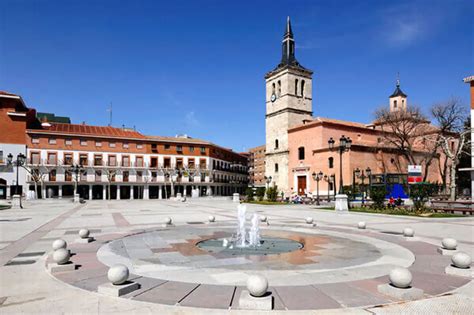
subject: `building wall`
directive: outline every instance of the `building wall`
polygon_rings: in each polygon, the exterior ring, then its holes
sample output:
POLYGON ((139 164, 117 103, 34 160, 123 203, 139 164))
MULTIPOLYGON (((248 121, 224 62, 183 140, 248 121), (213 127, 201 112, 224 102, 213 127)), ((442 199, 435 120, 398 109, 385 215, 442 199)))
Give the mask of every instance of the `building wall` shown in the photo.
POLYGON ((300 124, 306 119, 311 119, 312 109, 312 83, 311 76, 305 73, 290 69, 285 69, 267 78, 266 81, 266 156, 265 175, 272 178, 272 183, 278 186, 280 190, 284 191, 288 190, 288 129, 296 125, 300 124), (275 92, 277 96, 276 100, 272 102, 271 98, 274 91, 273 84, 277 87, 275 92), (302 94, 301 85, 304 80, 304 89, 302 94), (295 80, 299 81, 295 91, 295 80), (281 82, 281 93, 279 89, 279 82, 281 82), (278 139, 278 148, 274 145, 278 139), (275 165, 278 165, 278 171, 276 171, 275 165))
POLYGON ((265 145, 264 145, 249 149, 249 171, 250 185, 259 186, 265 186, 265 145))
MULTIPOLYGON (((16 180, 17 168, 11 165, 7 165, 7 155, 12 154, 15 161, 19 153, 26 154, 26 138, 25 131, 28 125, 34 117, 36 111, 30 110, 23 106, 19 97, 11 95, 6 95, 2 94, 0 97, 0 178, 6 180, 7 186, 6 197, 10 197, 11 187, 17 184, 16 180)), ((23 186, 23 191, 25 191, 26 172, 21 166, 18 170, 19 173, 18 184, 23 186)), ((6 196, 0 196, 1 200, 6 196)))
POLYGON ((60 196, 62 185, 72 184, 74 180, 66 177, 66 172, 71 172, 71 165, 83 164, 86 174, 82 176, 79 185, 108 185, 107 170, 112 170, 116 172, 113 184, 119 186, 127 185, 142 186, 148 194, 148 186, 159 185, 161 190, 162 186, 171 184, 169 180, 165 178, 164 173, 169 172, 177 168, 180 163, 180 175, 173 176, 174 185, 190 185, 194 187, 204 186, 214 190, 214 194, 227 195, 237 191, 242 193, 248 182, 247 165, 247 159, 239 154, 214 145, 204 144, 197 144, 192 139, 188 144, 184 138, 180 141, 154 141, 148 138, 140 139, 131 139, 104 137, 94 137, 90 135, 76 135, 53 133, 45 134, 43 130, 28 130, 27 142, 29 146, 27 154, 30 167, 40 169, 42 173, 49 174, 52 170, 56 174, 55 178, 46 175, 45 180, 46 186, 58 186, 60 196), (72 154, 72 162, 66 165, 65 160, 65 154, 72 154), (110 155, 115 157, 116 162, 113 166, 108 163, 110 155), (32 161, 32 154, 39 154, 39 161, 32 161), (88 162, 80 163, 80 157, 85 155, 88 162), (95 157, 102 157, 102 163, 95 163, 95 157), (55 161, 51 162, 48 158, 49 154, 55 156, 55 161), (122 163, 124 157, 128 157, 129 164, 122 163), (143 163, 137 163, 137 158, 142 158, 143 163), (153 166, 152 159, 156 159, 157 163, 153 166), (124 176, 124 172, 128 173, 128 180, 124 176), (116 147, 111 147, 109 143, 114 143, 116 147), (194 167, 189 163, 194 159, 194 167))
MULTIPOLYGON (((289 131, 289 149, 288 190, 284 192, 288 195, 297 193, 297 176, 307 176, 307 193, 316 193, 316 183, 311 176, 313 172, 317 173, 321 171, 328 176, 334 174, 336 179, 336 188, 339 189, 340 175, 340 157, 337 150, 330 151, 328 147, 328 141, 330 137, 334 138, 337 146, 340 138, 343 134, 353 140, 351 151, 343 153, 342 160, 342 177, 344 185, 351 185, 353 181, 353 171, 358 168, 365 171, 368 167, 372 170, 372 174, 393 173, 407 173, 408 164, 404 156, 378 148, 378 140, 380 136, 375 130, 358 128, 331 124, 314 124, 309 127, 289 131), (298 151, 300 147, 305 147, 305 158, 300 161, 298 151), (329 158, 333 158, 333 167, 329 168, 329 158)), ((441 182, 441 178, 438 161, 434 161, 429 168, 429 175, 427 180, 433 182, 441 182)), ((326 182, 320 181, 320 194, 327 194, 328 186, 326 182)), ((361 183, 358 178, 356 182, 361 183)))
MULTIPOLYGON (((10 191, 11 187, 17 184, 16 180, 17 176, 17 170, 16 166, 12 165, 7 165, 7 158, 8 154, 12 154, 14 161, 18 155, 18 154, 22 154, 26 155, 26 146, 23 144, 16 144, 0 143, 0 178, 4 179, 7 183, 7 187, 6 196, 0 196, 0 199, 4 199, 4 197, 10 197, 10 191)), ((18 169, 18 184, 22 186, 23 190, 23 194, 26 190, 26 183, 27 173, 24 168, 20 167, 18 169)))

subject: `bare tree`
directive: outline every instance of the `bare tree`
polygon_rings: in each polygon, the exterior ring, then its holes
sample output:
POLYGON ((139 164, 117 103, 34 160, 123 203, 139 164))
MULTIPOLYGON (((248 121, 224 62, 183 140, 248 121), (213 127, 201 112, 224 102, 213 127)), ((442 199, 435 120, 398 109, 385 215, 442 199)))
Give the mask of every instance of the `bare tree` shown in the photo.
MULTIPOLYGON (((29 173, 30 177, 34 184, 35 198, 38 198, 38 184, 41 184, 42 192, 43 190, 44 183, 47 173, 44 173, 41 167, 41 164, 23 164, 22 167, 24 169, 29 173)), ((42 195, 42 199, 46 199, 43 193, 42 195)))
POLYGON ((107 183, 108 198, 106 199, 111 200, 111 185, 115 180, 116 175, 119 174, 120 170, 116 168, 106 167, 102 170, 104 170, 104 175, 106 176, 108 184, 107 183))
POLYGON ((466 153, 463 149, 467 141, 471 130, 463 126, 467 115, 465 108, 458 99, 453 98, 447 101, 433 105, 431 109, 431 113, 439 129, 438 136, 438 142, 446 156, 446 164, 449 168, 450 172, 450 200, 455 200, 456 196, 456 170, 459 163, 461 154, 466 153))
POLYGON ((375 116, 375 125, 382 134, 382 146, 393 150, 404 157, 410 165, 425 165, 424 181, 428 177, 429 167, 433 161, 439 154, 439 141, 430 138, 438 138, 437 128, 431 125, 425 116, 418 107, 412 106, 403 111, 391 111, 386 108, 382 108, 376 111, 375 116))

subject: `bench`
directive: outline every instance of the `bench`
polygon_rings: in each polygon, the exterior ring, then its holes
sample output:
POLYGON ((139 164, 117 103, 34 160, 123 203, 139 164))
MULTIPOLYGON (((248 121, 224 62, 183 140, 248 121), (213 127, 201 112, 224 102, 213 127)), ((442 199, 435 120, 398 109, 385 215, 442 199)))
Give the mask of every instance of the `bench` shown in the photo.
POLYGON ((474 215, 474 202, 470 201, 455 201, 435 200, 431 200, 431 209, 436 213, 441 212, 454 214, 457 213, 461 213, 464 215, 474 215))

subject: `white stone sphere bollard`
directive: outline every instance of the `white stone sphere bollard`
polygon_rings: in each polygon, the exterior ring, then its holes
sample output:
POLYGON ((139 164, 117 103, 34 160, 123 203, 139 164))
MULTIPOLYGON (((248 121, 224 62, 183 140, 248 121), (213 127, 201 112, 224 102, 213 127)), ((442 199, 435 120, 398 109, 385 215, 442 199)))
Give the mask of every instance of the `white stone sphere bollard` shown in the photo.
POLYGON ((395 268, 390 272, 389 277, 390 283, 394 286, 398 288, 406 288, 410 287, 412 280, 412 275, 410 271, 408 269, 404 268, 395 268))
POLYGON ((444 249, 451 250, 456 250, 457 246, 457 242, 456 239, 450 238, 444 238, 442 241, 442 246, 444 249))
POLYGON ((212 215, 211 214, 208 218, 209 222, 215 222, 215 217, 212 215))
POLYGON ((358 228, 361 229, 365 229, 366 227, 366 223, 363 221, 362 221, 358 223, 358 228))
POLYGON ((66 264, 68 261, 69 263, 70 255, 70 254, 68 250, 64 248, 62 248, 55 250, 53 253, 53 261, 59 265, 66 264))
POLYGON ((307 217, 306 220, 307 225, 308 224, 312 224, 313 222, 313 218, 311 217, 307 217))
POLYGON ((263 215, 260 216, 260 221, 262 222, 266 222, 267 221, 267 217, 263 215))
POLYGON ((53 250, 57 250, 62 248, 66 249, 67 248, 67 244, 65 240, 61 239, 59 239, 55 240, 52 244, 52 246, 53 250))
POLYGON ((251 295, 255 297, 260 297, 264 295, 267 291, 268 287, 268 281, 265 277, 258 275, 252 275, 248 278, 247 283, 247 288, 250 294, 251 295))
POLYGON ((452 263, 455 267, 465 269, 470 268, 472 261, 471 257, 466 253, 464 252, 458 252, 452 256, 452 263))
POLYGON ((108 279, 111 283, 115 285, 119 285, 122 284, 128 280, 129 275, 129 271, 128 267, 122 264, 117 264, 109 268, 107 275, 108 279))
POLYGON ((172 219, 170 217, 166 217, 164 220, 164 222, 166 225, 170 225, 172 223, 172 219))
POLYGON ((407 237, 413 237, 415 233, 413 229, 411 228, 404 228, 403 233, 404 236, 407 237))
POLYGON ((89 237, 90 233, 91 232, 87 229, 80 229, 78 235, 79 233, 80 238, 84 238, 82 239, 89 237))

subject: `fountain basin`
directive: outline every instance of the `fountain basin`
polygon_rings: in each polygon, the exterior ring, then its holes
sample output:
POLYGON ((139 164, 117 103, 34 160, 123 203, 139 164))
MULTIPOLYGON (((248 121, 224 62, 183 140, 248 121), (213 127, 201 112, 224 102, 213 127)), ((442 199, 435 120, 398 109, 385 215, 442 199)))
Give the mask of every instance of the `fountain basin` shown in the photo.
POLYGON ((303 244, 294 240, 275 237, 265 237, 260 240, 259 246, 251 246, 241 247, 237 245, 231 246, 224 246, 222 245, 225 238, 216 238, 204 240, 197 243, 196 246, 201 249, 213 253, 226 254, 230 256, 243 255, 245 256, 250 255, 273 255, 292 252, 303 248, 303 244))

